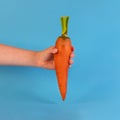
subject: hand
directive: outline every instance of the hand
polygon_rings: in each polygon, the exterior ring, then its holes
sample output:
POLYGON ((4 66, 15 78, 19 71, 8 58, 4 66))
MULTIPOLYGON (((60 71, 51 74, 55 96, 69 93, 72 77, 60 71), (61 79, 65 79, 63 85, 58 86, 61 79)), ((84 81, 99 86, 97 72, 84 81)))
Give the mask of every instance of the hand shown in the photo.
MULTIPOLYGON (((38 52, 36 52, 35 57, 35 61, 36 67, 40 67, 48 69, 55 69, 54 60, 54 54, 57 53, 57 49, 53 46, 51 47, 50 47, 42 51, 38 52)), ((69 65, 70 63, 69 68, 73 63, 72 57, 73 58, 74 57, 74 53, 72 52, 70 56, 69 65)), ((74 51, 74 49, 72 46, 72 51, 74 51)))

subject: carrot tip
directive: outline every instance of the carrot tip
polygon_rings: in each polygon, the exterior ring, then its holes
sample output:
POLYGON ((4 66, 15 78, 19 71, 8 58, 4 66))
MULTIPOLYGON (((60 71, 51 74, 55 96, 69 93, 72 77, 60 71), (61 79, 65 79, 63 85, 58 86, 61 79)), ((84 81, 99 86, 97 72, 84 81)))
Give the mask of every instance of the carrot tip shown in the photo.
POLYGON ((66 98, 62 98, 63 102, 65 99, 66 98))
POLYGON ((62 100, 64 101, 66 97, 64 96, 62 96, 62 100))

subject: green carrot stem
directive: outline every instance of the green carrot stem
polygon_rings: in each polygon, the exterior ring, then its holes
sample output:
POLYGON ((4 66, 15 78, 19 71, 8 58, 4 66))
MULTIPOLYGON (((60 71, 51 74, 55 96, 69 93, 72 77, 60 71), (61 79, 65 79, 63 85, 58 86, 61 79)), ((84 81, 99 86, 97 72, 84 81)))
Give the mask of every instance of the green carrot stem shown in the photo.
POLYGON ((69 16, 62 16, 61 19, 62 32, 62 36, 63 36, 67 37, 68 35, 67 36, 68 32, 68 24, 69 16))

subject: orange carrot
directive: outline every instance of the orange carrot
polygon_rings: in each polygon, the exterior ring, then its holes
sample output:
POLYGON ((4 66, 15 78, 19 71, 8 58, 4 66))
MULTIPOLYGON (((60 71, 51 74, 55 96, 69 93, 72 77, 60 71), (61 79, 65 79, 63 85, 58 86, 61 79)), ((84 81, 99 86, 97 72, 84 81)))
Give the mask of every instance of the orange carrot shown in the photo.
POLYGON ((69 61, 72 50, 72 44, 70 39, 67 34, 68 28, 68 23, 69 17, 67 16, 63 16, 65 17, 61 17, 62 33, 62 35, 57 38, 55 46, 58 50, 58 51, 54 56, 54 60, 56 73, 58 84, 58 85, 62 99, 63 100, 65 99, 67 90, 68 73, 69 65, 69 61))

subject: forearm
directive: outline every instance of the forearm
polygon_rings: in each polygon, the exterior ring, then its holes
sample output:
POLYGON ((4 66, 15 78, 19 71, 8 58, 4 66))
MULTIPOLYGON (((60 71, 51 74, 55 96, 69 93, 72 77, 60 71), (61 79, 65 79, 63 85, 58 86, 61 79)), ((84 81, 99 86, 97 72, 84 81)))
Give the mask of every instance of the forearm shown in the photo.
POLYGON ((34 57, 35 53, 34 51, 22 49, 18 48, 5 45, 1 44, 0 45, 0 65, 9 65, 24 66, 35 66, 34 57))

